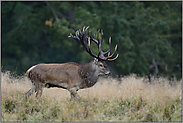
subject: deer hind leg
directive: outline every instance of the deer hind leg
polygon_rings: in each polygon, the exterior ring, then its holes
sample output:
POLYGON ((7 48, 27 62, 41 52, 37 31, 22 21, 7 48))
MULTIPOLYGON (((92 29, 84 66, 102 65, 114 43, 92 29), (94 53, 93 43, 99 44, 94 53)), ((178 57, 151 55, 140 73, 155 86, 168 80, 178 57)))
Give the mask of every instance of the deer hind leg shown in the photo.
POLYGON ((31 96, 35 91, 36 93, 36 88, 34 84, 32 82, 32 88, 30 90, 25 93, 25 97, 26 99, 31 96))
POLYGON ((36 98, 41 97, 44 85, 43 83, 36 82, 35 84, 33 81, 32 86, 32 88, 28 91, 25 93, 25 98, 29 98, 33 93, 38 92, 36 94, 36 98))
POLYGON ((41 97, 43 89, 39 89, 41 90, 38 90, 36 94, 36 98, 37 98, 41 97))
POLYGON ((80 100, 80 97, 77 92, 78 89, 76 88, 73 88, 69 89, 69 91, 71 95, 71 100, 76 100, 74 99, 80 100))

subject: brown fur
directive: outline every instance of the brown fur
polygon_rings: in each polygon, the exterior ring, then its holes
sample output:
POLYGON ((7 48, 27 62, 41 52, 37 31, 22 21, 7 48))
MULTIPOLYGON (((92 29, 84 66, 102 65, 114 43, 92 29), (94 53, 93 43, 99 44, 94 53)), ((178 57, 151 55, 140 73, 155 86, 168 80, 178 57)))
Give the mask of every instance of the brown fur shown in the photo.
POLYGON ((110 72, 106 66, 105 62, 99 62, 95 60, 93 62, 87 63, 83 65, 80 65, 76 63, 72 62, 70 62, 62 64, 39 64, 32 67, 28 70, 27 71, 26 73, 31 80, 33 86, 29 91, 25 93, 25 98, 29 97, 32 93, 37 92, 36 95, 36 97, 41 96, 43 88, 46 87, 48 88, 53 87, 57 87, 67 89, 71 94, 71 98, 72 100, 76 98, 79 99, 80 99, 79 94, 78 96, 77 91, 80 89, 87 88, 92 86, 97 82, 98 78, 99 75, 104 74, 109 74, 110 72), (101 64, 106 67, 102 67, 100 66, 101 64))

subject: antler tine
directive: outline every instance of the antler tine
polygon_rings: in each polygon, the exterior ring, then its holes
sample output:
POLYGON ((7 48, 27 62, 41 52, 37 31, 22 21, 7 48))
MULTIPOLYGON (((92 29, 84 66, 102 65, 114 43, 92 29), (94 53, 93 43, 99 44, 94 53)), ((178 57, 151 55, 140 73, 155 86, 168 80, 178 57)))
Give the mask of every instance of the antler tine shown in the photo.
POLYGON ((100 29, 99 28, 97 36, 98 40, 98 42, 95 38, 95 34, 94 33, 94 38, 92 38, 91 33, 89 33, 90 37, 90 40, 93 41, 97 44, 99 49, 99 54, 98 52, 97 58, 100 59, 99 56, 101 53, 102 52, 101 47, 101 42, 99 40, 99 33, 100 29))
POLYGON ((76 31, 75 35, 78 37, 79 33, 80 32, 76 31))
POLYGON ((90 47, 90 36, 88 39, 88 51, 91 52, 90 47))
POLYGON ((113 61, 117 59, 119 55, 118 53, 115 58, 111 59, 107 59, 107 61, 113 61))
POLYGON ((90 49, 90 36, 88 39, 88 51, 87 52, 91 55, 96 58, 99 58, 94 54, 92 53, 90 49))
POLYGON ((116 44, 114 52, 109 56, 109 55, 108 53, 108 58, 110 58, 115 54, 117 49, 117 45, 116 44))
POLYGON ((78 33, 81 38, 82 34, 82 33, 80 29, 79 29, 78 33))
MULTIPOLYGON (((86 27, 85 31, 83 32, 84 34, 83 35, 85 38, 85 44, 87 47, 86 42, 87 44, 86 33, 87 31, 89 27, 90 26, 86 27)), ((84 29, 84 28, 83 27, 83 29, 84 29)))
POLYGON ((89 25, 84 31, 84 26, 83 29, 83 36, 87 37, 86 36, 86 33, 89 27, 89 25))
POLYGON ((98 41, 94 38, 91 37, 91 34, 90 36, 90 40, 96 43, 99 49, 99 54, 98 52, 97 58, 100 59, 99 56, 101 53, 101 47, 100 49, 101 45, 100 47, 100 41, 98 41))
POLYGON ((109 47, 108 51, 104 52, 104 55, 108 53, 110 53, 111 47, 111 36, 109 39, 109 47))
POLYGON ((90 26, 86 27, 86 31, 87 31, 89 27, 90 26))
POLYGON ((95 38, 95 34, 94 33, 94 38, 92 38, 91 33, 89 33, 90 37, 90 39, 96 43, 98 46, 98 42, 95 38))
POLYGON ((78 37, 79 33, 77 30, 75 33, 75 37, 74 35, 75 39, 77 37, 80 38, 78 37))
POLYGON ((83 34, 85 30, 85 25, 83 28, 83 34))
MULTIPOLYGON (((101 47, 103 39, 103 30, 101 30, 101 40, 99 42, 99 37, 97 35, 98 39, 98 44, 99 52, 98 57, 100 53, 101 57, 102 60, 107 60, 109 58, 107 57, 106 59, 105 54, 108 54, 106 53, 110 52, 111 48, 111 37, 109 40, 109 50, 107 52, 103 52, 101 47)), ((98 31, 98 33, 99 33, 99 32, 98 31)))
POLYGON ((84 25, 83 29, 83 33, 86 32, 87 32, 87 31, 89 27, 90 26, 86 27, 86 30, 84 25))
MULTIPOLYGON (((97 36, 98 42, 98 47, 99 49, 98 58, 100 54, 102 59, 104 57, 103 52, 101 48, 102 40, 99 40, 99 29, 98 32, 97 36)), ((101 35, 103 36, 102 33, 101 35)))
POLYGON ((87 29, 90 27, 88 26, 85 30, 85 25, 83 28, 83 33, 81 38, 84 44, 86 45, 87 41, 86 35, 87 29))
POLYGON ((73 36, 70 32, 70 36, 69 34, 68 38, 72 38, 78 40, 79 40, 79 36, 78 38, 77 33, 76 31, 76 36, 73 36))
POLYGON ((99 50, 98 57, 98 59, 100 54, 102 58, 103 56, 101 48, 101 43, 102 42, 98 41, 98 46, 99 50))
POLYGON ((101 30, 101 44, 103 40, 103 30, 101 30))
MULTIPOLYGON (((77 35, 75 37, 77 37, 77 39, 83 46, 86 50, 88 50, 86 46, 87 46, 86 32, 89 27, 90 26, 87 27, 85 31, 84 32, 85 27, 84 25, 83 30, 83 35, 80 29, 76 31, 75 35, 77 35), (78 36, 79 36, 80 37, 78 37, 78 36)), ((75 39, 76 38, 74 38, 74 39, 75 39)))
POLYGON ((116 53, 116 50, 117 50, 117 44, 113 53, 110 55, 110 52, 108 53, 108 56, 107 59, 109 60, 110 58, 112 58, 112 56, 116 53), (110 56, 109 55, 110 55, 110 56))
POLYGON ((99 38, 98 36, 99 48, 99 54, 101 54, 101 57, 104 57, 105 54, 104 53, 102 50, 101 45, 102 45, 103 37, 103 30, 101 30, 101 40, 99 42, 99 38))
POLYGON ((69 34, 68 38, 73 37, 73 36, 70 32, 70 36, 69 34))

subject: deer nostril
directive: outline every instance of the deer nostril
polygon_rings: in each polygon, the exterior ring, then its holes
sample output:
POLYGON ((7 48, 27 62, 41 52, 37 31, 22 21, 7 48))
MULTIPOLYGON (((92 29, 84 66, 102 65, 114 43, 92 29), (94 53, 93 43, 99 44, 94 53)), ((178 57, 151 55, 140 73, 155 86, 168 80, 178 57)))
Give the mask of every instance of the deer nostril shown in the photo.
POLYGON ((108 75, 110 75, 111 77, 112 73, 110 71, 108 75))
POLYGON ((104 74, 109 76, 110 74, 111 76, 111 72, 109 71, 104 74))

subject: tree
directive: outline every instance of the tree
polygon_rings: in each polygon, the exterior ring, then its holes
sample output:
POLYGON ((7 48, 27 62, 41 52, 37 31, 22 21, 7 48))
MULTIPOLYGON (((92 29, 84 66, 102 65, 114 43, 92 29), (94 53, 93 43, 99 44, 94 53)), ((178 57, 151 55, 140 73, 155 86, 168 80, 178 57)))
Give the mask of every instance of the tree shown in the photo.
MULTIPOLYGON (((131 73, 135 73, 141 76, 144 76, 152 72, 171 77, 175 76, 181 79, 182 63, 182 28, 181 30, 182 22, 182 2, 140 2, 136 1, 132 2, 117 1, 98 2, 87 1, 79 2, 62 2, 58 1, 54 2, 1 2, 2 4, 2 67, 7 70, 17 71, 17 73, 23 73, 32 65, 42 62, 57 62, 61 63, 71 61, 81 63, 86 63, 93 59, 84 50, 79 43, 71 39, 68 39, 68 35, 71 33, 73 34, 77 29, 81 29, 85 26, 90 26, 89 30, 92 34, 97 34, 98 29, 102 29, 104 32, 104 40, 102 49, 107 51, 109 37, 112 37, 112 47, 114 47, 117 43, 118 47, 117 53, 119 53, 119 58, 113 63, 108 63, 110 67, 116 71, 116 74, 122 75, 126 75, 131 73)), ((98 52, 95 44, 91 44, 94 53, 98 52)))

